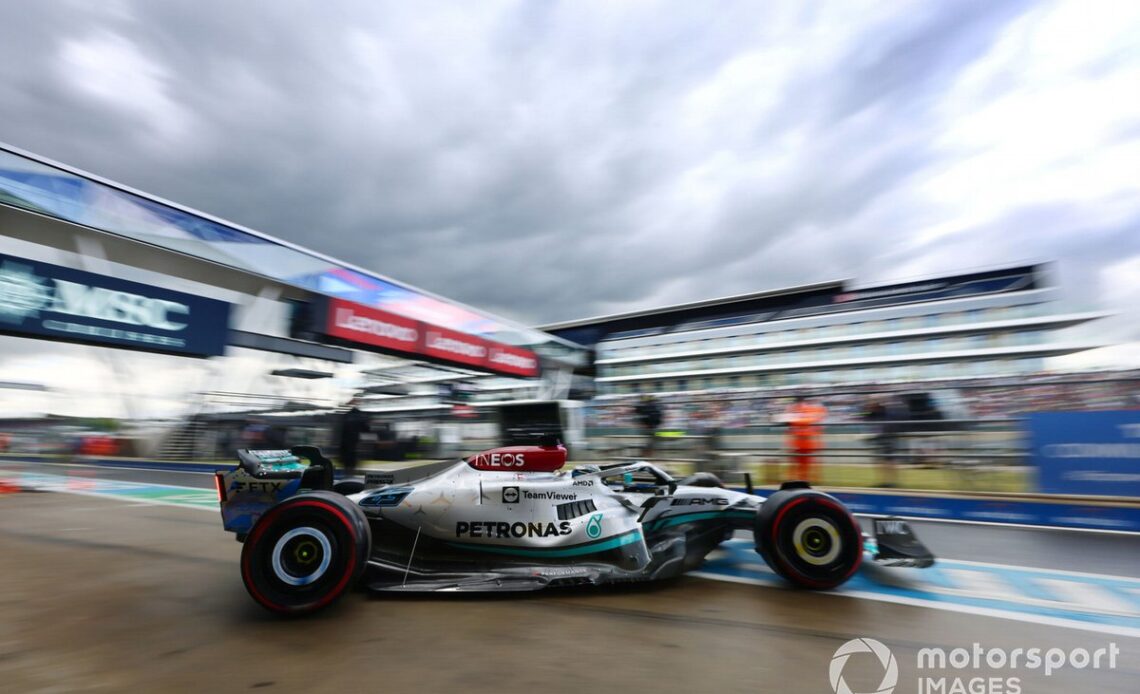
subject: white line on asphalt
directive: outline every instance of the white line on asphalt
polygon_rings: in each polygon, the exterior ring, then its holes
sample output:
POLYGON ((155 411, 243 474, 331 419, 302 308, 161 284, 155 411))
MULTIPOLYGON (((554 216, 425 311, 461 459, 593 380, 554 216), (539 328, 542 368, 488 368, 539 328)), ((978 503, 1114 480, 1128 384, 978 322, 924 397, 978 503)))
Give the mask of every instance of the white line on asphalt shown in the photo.
POLYGON ((937 560, 939 565, 955 564, 1017 571, 1036 572, 1099 579, 1105 579, 1119 581, 1135 582, 1140 588, 1140 578, 1132 576, 1125 576, 1048 568, 1021 566, 956 559, 944 559, 940 558, 937 560))
MULTIPOLYGON (((186 470, 175 470, 163 468, 153 468, 133 466, 110 465, 102 464, 97 465, 93 464, 75 463, 36 463, 76 468, 95 469, 108 469, 137 472, 150 472, 195 475, 213 475, 213 472, 186 470)), ((218 469, 229 468, 233 468, 233 463, 219 467, 218 469)))
POLYGON ((106 493, 71 490, 59 490, 52 490, 52 491, 120 502, 118 505, 125 508, 135 508, 145 506, 164 506, 174 508, 189 509, 203 511, 208 511, 212 513, 219 513, 219 508, 185 503, 172 503, 160 500, 143 500, 106 493))
MULTIPOLYGON (((165 483, 151 483, 99 478, 94 476, 90 477, 65 475, 45 472, 11 471, 10 474, 23 475, 29 476, 33 479, 38 476, 49 477, 76 483, 86 482, 97 483, 110 487, 116 485, 134 488, 155 487, 161 487, 186 490, 201 493, 217 493, 212 487, 194 487, 182 485, 176 485, 165 483)), ((89 468, 91 466, 79 466, 89 468)))
MULTIPOLYGON (((1036 598, 1025 594, 1013 592, 1008 584, 995 577, 989 576, 979 571, 959 571, 944 569, 944 572, 964 584, 964 588, 934 585, 926 586, 921 590, 933 594, 972 599, 995 600, 1021 605, 1093 614, 1129 617, 1136 616, 1136 612, 1129 606, 1123 610, 1109 609, 1102 605, 1095 605, 1085 596, 1074 594, 1072 598, 1063 600, 1036 598)), ((1033 577, 1024 579, 1042 583, 1048 579, 1033 577)))
POLYGON ((1023 602, 1026 598, 1025 594, 1003 579, 990 573, 974 570, 943 568, 942 570, 958 587, 947 589, 953 594, 990 599, 998 599, 1015 602, 1023 602))
MULTIPOLYGON (((869 600, 989 617, 1053 626, 1140 639, 1140 628, 1085 622, 1041 615, 935 601, 909 597, 860 591, 847 591, 840 590, 832 592, 820 592, 816 594, 869 600)), ((730 576, 697 571, 686 575, 714 580, 777 588, 781 587, 771 582, 746 577, 730 576)))
POLYGON ((1110 590, 1100 585, 1059 579, 1035 578, 1033 580, 1061 596, 1065 602, 1080 605, 1100 612, 1131 616, 1140 616, 1135 606, 1116 595, 1110 590))

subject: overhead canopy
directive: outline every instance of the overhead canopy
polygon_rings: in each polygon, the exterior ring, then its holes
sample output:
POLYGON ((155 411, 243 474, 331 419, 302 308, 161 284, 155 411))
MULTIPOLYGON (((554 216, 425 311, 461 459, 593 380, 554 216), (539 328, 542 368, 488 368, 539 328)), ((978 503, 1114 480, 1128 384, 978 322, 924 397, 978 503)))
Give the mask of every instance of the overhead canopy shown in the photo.
POLYGON ((0 203, 111 234, 140 241, 201 260, 254 274, 322 295, 334 297, 461 333, 508 345, 529 347, 545 355, 575 361, 583 351, 579 345, 518 323, 458 303, 299 246, 145 194, 0 143, 0 203))

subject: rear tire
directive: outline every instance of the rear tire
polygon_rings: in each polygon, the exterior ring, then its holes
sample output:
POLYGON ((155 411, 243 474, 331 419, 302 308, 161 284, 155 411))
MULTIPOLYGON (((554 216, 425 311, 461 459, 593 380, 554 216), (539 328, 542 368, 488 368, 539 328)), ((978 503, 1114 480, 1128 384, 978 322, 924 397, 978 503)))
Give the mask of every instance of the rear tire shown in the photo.
POLYGON ((277 613, 295 615, 313 612, 332 604, 355 584, 365 569, 371 544, 370 530, 364 515, 356 505, 336 493, 319 491, 290 498, 273 507, 258 520, 244 543, 241 561, 242 578, 248 592, 263 607, 277 613))
POLYGON ((835 588, 849 579, 861 564, 863 552, 861 528, 849 511, 837 500, 826 494, 811 489, 801 488, 778 491, 768 497, 757 512, 754 531, 756 549, 775 572, 797 586, 821 590, 835 588))

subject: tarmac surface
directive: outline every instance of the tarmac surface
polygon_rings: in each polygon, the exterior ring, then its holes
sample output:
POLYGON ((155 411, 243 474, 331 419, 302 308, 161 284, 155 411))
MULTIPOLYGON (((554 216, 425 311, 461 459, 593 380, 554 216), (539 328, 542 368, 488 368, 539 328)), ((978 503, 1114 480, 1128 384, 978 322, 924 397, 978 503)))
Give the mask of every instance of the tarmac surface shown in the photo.
MULTIPOLYGON (((886 644, 897 664, 896 692, 1135 692, 1140 681, 1140 630, 1131 630, 1130 610, 1076 627, 1038 611, 993 616, 966 601, 949 605, 901 604, 856 590, 850 595, 798 591, 765 579, 760 568, 733 564, 738 545, 710 563, 708 576, 616 589, 579 589, 504 596, 373 596, 356 592, 321 614, 305 619, 278 619, 261 610, 246 594, 237 569, 241 546, 221 530, 219 515, 191 498, 213 484, 208 475, 3 464, 0 480, 47 474, 65 481, 66 491, 0 493, 0 692, 438 691, 728 691, 835 692, 830 671, 836 650, 852 639, 867 638, 886 644), (1042 668, 991 666, 984 654, 978 667, 918 669, 921 648, 971 649, 976 642, 990 655, 1019 648, 1106 650, 1098 668, 1066 666, 1046 676, 1042 668), (161 485, 184 497, 185 505, 154 494, 92 495, 90 480, 161 485)), ((1130 536, 922 523, 915 529, 940 557, 1114 575, 1117 599, 1140 584, 1140 539, 1130 536)), ((890 669, 871 653, 857 653, 835 670, 852 693, 877 691, 890 669)), ((1052 573, 1003 570, 1005 578, 1025 576, 1063 584, 1052 573)))

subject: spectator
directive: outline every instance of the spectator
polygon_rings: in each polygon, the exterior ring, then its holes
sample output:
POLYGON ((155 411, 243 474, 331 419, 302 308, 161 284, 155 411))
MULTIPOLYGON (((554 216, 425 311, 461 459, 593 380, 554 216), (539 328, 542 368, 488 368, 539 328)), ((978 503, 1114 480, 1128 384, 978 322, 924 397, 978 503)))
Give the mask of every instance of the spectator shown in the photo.
POLYGON ((260 420, 254 419, 249 422, 244 428, 242 432, 242 440, 245 448, 250 449, 257 449, 264 446, 266 432, 268 428, 266 424, 260 420))
POLYGON ((871 439, 876 455, 882 481, 878 486, 886 488, 897 486, 897 461, 902 423, 906 416, 905 408, 893 397, 889 394, 872 396, 863 414, 864 419, 873 423, 874 429, 871 439))
POLYGON ((798 395, 783 417, 788 427, 788 446, 793 458, 796 479, 816 483, 815 453, 822 448, 821 424, 828 414, 825 407, 809 400, 806 396, 798 395))
POLYGON ((662 414, 660 406, 652 396, 645 394, 634 410, 639 424, 646 439, 644 450, 644 457, 648 458, 652 456, 655 446, 656 432, 662 421, 662 414))
POLYGON ((287 448, 287 431, 285 427, 278 425, 267 425, 263 438, 264 444, 267 448, 278 450, 287 448))
POLYGON ((358 459, 358 447, 361 434, 370 431, 368 416, 358 408, 359 400, 355 398, 349 402, 349 409, 341 415, 339 449, 340 462, 350 476, 355 475, 358 459))

